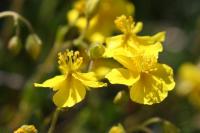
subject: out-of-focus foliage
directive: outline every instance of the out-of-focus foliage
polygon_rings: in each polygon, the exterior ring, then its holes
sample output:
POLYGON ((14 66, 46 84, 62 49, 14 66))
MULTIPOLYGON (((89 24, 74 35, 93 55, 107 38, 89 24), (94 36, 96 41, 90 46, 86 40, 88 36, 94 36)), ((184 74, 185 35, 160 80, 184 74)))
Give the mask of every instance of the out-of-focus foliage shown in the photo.
MULTIPOLYGON (((133 4, 125 0, 100 0, 98 3, 92 2, 92 4, 90 4, 91 3, 90 0, 79 0, 81 1, 77 1, 74 5, 74 9, 70 10, 67 14, 67 16, 69 23, 71 23, 75 21, 77 19, 77 20, 76 24, 75 25, 81 30, 83 30, 87 23, 87 17, 82 16, 84 17, 76 18, 79 16, 85 12, 86 12, 86 16, 88 15, 87 12, 87 10, 91 10, 86 8, 89 6, 96 6, 93 8, 96 8, 96 15, 93 15, 90 20, 90 26, 87 32, 87 37, 88 37, 90 41, 94 42, 98 41, 99 42, 104 42, 105 38, 106 37, 111 35, 114 30, 113 20, 114 21, 116 17, 122 14, 133 15, 134 13, 134 9, 135 9, 133 4), (93 4, 99 4, 97 5, 91 5, 93 4)), ((92 0, 95 1, 97 0, 92 0)))

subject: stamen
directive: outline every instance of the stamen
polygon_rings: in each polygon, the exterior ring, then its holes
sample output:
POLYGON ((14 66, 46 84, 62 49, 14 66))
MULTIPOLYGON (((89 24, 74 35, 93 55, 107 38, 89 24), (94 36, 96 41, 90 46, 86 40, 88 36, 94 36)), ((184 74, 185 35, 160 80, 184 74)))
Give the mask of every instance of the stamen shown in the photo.
POLYGON ((132 31, 130 30, 134 28, 134 24, 135 24, 132 17, 131 16, 127 17, 124 15, 123 15, 119 17, 115 20, 115 25, 124 33, 128 33, 132 31))
POLYGON ((72 51, 67 50, 63 53, 58 53, 58 59, 59 67, 63 74, 64 73, 69 73, 71 71, 75 71, 79 69, 82 63, 83 58, 81 57, 79 57, 79 53, 80 52, 76 51, 75 52, 71 50, 72 51))
POLYGON ((124 34, 135 34, 141 31, 142 30, 142 26, 143 26, 141 22, 135 23, 132 17, 130 16, 126 17, 128 16, 123 15, 119 17, 117 17, 116 21, 115 19, 115 24, 119 30, 120 29, 124 34))
POLYGON ((133 62, 134 63, 137 70, 141 72, 147 72, 147 74, 149 70, 150 71, 154 68, 153 66, 156 62, 157 61, 156 56, 152 55, 150 55, 143 53, 138 53, 140 54, 136 54, 138 55, 134 57, 133 62))

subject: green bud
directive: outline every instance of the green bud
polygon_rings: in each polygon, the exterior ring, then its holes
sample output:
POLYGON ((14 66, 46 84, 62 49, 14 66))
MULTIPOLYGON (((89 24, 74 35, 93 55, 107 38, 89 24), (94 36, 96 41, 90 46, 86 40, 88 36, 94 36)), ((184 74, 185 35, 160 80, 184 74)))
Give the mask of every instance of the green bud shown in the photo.
POLYGON ((42 42, 39 37, 35 34, 31 34, 27 37, 26 41, 26 45, 25 46, 26 50, 33 59, 36 60, 38 57, 40 53, 41 49, 42 42))
POLYGON ((124 103, 122 102, 126 100, 124 100, 125 98, 125 91, 119 91, 116 95, 113 101, 115 104, 124 103))
POLYGON ((163 129, 163 133, 180 133, 180 131, 175 125, 170 122, 165 120, 163 123, 163 127, 162 125, 163 129))
POLYGON ((96 13, 98 9, 100 1, 101 0, 86 0, 86 9, 85 13, 88 19, 92 18, 96 13))
POLYGON ((90 57, 94 59, 102 57, 102 56, 105 51, 105 47, 101 44, 92 44, 92 46, 89 51, 89 53, 90 57))
POLYGON ((8 44, 8 48, 10 52, 14 55, 20 54, 19 53, 21 49, 21 45, 22 47, 21 41, 19 37, 15 35, 16 36, 14 36, 9 40, 8 44))

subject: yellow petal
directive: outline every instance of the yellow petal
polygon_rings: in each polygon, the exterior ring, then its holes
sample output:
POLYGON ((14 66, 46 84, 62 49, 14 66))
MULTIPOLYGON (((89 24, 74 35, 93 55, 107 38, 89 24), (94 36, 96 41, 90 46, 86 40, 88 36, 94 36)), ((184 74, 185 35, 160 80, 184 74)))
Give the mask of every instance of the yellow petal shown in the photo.
POLYGON ((84 86, 81 82, 74 78, 71 78, 71 81, 68 86, 64 86, 66 87, 59 90, 54 94, 53 99, 54 102, 56 106, 61 107, 71 107, 83 100, 85 96, 86 92, 86 90, 84 86))
POLYGON ((129 68, 127 69, 134 71, 138 71, 135 69, 137 69, 133 63, 132 57, 128 57, 123 55, 117 55, 115 54, 113 58, 121 64, 126 68, 129 68))
POLYGON ((134 38, 129 39, 128 43, 127 43, 129 47, 129 49, 128 47, 129 51, 132 51, 132 54, 136 54, 136 52, 139 52, 137 51, 141 52, 141 51, 147 55, 151 56, 152 55, 158 57, 159 52, 162 52, 163 51, 163 47, 161 43, 162 42, 156 42, 152 41, 151 37, 149 36, 144 36, 142 37, 138 37, 134 39, 134 38))
POLYGON ((138 82, 135 83, 130 89, 130 96, 132 100, 138 103, 143 104, 151 105, 156 103, 160 103, 162 101, 167 97, 168 93, 168 92, 164 90, 162 85, 161 83, 156 81, 151 75, 147 74, 143 74, 138 82))
POLYGON ((96 59, 93 61, 93 65, 92 66, 91 71, 95 72, 96 75, 98 79, 102 79, 105 78, 105 75, 108 74, 109 71, 112 71, 110 70, 117 67, 118 68, 122 66, 117 62, 112 59, 106 58, 99 58, 101 59, 96 59))
POLYGON ((171 90, 175 87, 175 83, 173 77, 173 69, 167 65, 163 64, 157 64, 155 67, 157 68, 155 69, 154 70, 150 72, 158 81, 162 82, 163 88, 164 90, 168 90, 169 91, 171 90))
POLYGON ((124 40, 124 36, 123 35, 120 35, 112 37, 106 39, 106 47, 107 45, 104 56, 108 57, 112 57, 113 55, 114 50, 117 48, 121 47, 123 44, 124 40))
POLYGON ((107 47, 111 49, 119 47, 123 44, 124 39, 124 35, 120 35, 112 37, 106 39, 106 41, 107 47))
POLYGON ((94 72, 83 73, 77 72, 75 73, 73 73, 73 77, 80 81, 81 82, 86 86, 96 88, 106 86, 106 83, 100 82, 98 81, 96 77, 94 72))
POLYGON ((58 75, 60 76, 56 76, 52 78, 47 80, 41 84, 35 83, 34 84, 35 87, 46 87, 53 88, 54 91, 58 90, 66 86, 66 82, 65 79, 66 81, 66 76, 64 75, 58 75))
POLYGON ((133 30, 133 33, 137 33, 141 31, 143 27, 143 23, 141 22, 137 22, 133 30))
POLYGON ((156 43, 159 42, 161 43, 162 42, 165 40, 165 32, 160 32, 152 36, 137 36, 137 39, 136 40, 142 45, 151 45, 156 43))
POLYGON ((152 69, 153 65, 157 63, 158 53, 157 54, 151 51, 152 52, 148 51, 144 50, 146 49, 142 49, 138 50, 133 50, 132 54, 131 51, 124 52, 122 52, 126 50, 120 50, 117 55, 117 51, 116 54, 115 52, 113 58, 125 67, 134 72, 137 71, 137 72, 144 71, 149 71, 149 69, 152 69))
POLYGON ((137 73, 133 73, 127 69, 121 68, 117 68, 119 69, 111 69, 113 70, 109 72, 105 77, 109 80, 111 84, 123 84, 129 86, 133 85, 139 78, 139 74, 137 73))
POLYGON ((156 42, 163 42, 165 40, 166 32, 160 32, 158 33, 154 35, 153 35, 152 39, 156 42))
POLYGON ((159 42, 156 43, 151 45, 142 45, 141 44, 140 49, 144 51, 144 53, 148 56, 155 56, 157 59, 160 51, 161 53, 163 51, 163 47, 161 43, 159 42))

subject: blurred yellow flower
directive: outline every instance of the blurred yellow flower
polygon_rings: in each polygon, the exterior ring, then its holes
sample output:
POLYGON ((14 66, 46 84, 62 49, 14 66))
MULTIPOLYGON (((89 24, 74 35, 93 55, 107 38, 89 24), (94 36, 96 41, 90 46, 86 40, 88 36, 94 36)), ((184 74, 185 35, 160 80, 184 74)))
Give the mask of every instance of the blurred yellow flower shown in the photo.
POLYGON ((116 125, 118 126, 113 126, 109 131, 108 133, 126 133, 122 125, 120 124, 116 125))
POLYGON ((189 63, 186 63, 182 65, 179 70, 178 79, 179 82, 178 83, 177 90, 178 94, 183 95, 188 95, 189 99, 194 106, 200 107, 200 66, 189 63))
POLYGON ((115 52, 117 53, 119 52, 118 49, 123 48, 131 51, 134 52, 133 50, 137 50, 136 51, 141 49, 144 50, 149 51, 149 53, 155 53, 157 57, 158 55, 158 53, 162 51, 162 44, 161 44, 165 39, 165 32, 160 32, 152 36, 138 36, 137 33, 141 31, 143 26, 143 23, 141 22, 137 22, 139 23, 134 22, 132 17, 131 16, 127 17, 124 15, 122 15, 115 20, 115 24, 119 30, 120 29, 123 33, 123 34, 112 37, 106 39, 106 51, 104 55, 104 56, 109 57, 113 57, 115 52))
POLYGON ((34 125, 24 125, 22 126, 15 131, 13 132, 16 133, 38 133, 38 132, 34 125))
POLYGON ((120 53, 116 54, 115 55, 114 59, 120 63, 126 68, 122 68, 112 69, 106 76, 106 78, 113 84, 123 84, 129 86, 130 90, 130 98, 134 101, 138 103, 150 105, 155 103, 159 103, 164 100, 167 96, 169 91, 173 89, 175 85, 175 83, 173 79, 173 70, 168 66, 164 64, 161 64, 157 63, 157 56, 153 53, 151 54, 147 52, 143 51, 138 52, 133 55, 129 54, 126 50, 121 50, 120 53))
POLYGON ((34 83, 36 84, 33 84, 37 87, 46 87, 53 88, 53 91, 57 91, 53 97, 53 101, 55 105, 61 108, 62 107, 71 107, 80 102, 84 99, 86 92, 86 88, 89 87, 94 87, 94 88, 98 87, 102 87, 106 85, 105 83, 99 82, 98 81, 96 77, 94 72, 83 73, 79 72, 79 69, 82 63, 83 59, 82 57, 79 57, 79 52, 77 51, 75 52, 67 50, 66 52, 58 54, 58 58, 59 68, 62 74, 63 75, 59 75, 47 80, 41 84, 34 83))
MULTIPOLYGON (((107 36, 111 35, 115 27, 114 28, 113 21, 115 20, 116 16, 118 16, 122 14, 132 15, 134 12, 134 5, 126 0, 101 0, 98 7, 96 14, 90 21, 90 25, 88 30, 87 31, 87 36, 90 41, 95 42, 104 42, 105 36, 107 36)), ((68 12, 67 15, 67 16, 69 23, 72 23, 76 21, 74 20, 77 20, 75 25, 82 31, 86 26, 86 20, 87 22, 85 15, 81 16, 81 14, 83 14, 86 7, 85 0, 80 0, 75 3, 75 8, 68 12)))
POLYGON ((107 58, 99 58, 101 59, 97 59, 93 60, 93 62, 91 70, 94 71, 98 79, 102 79, 106 77, 105 76, 111 69, 122 66, 117 62, 111 59, 107 58))

